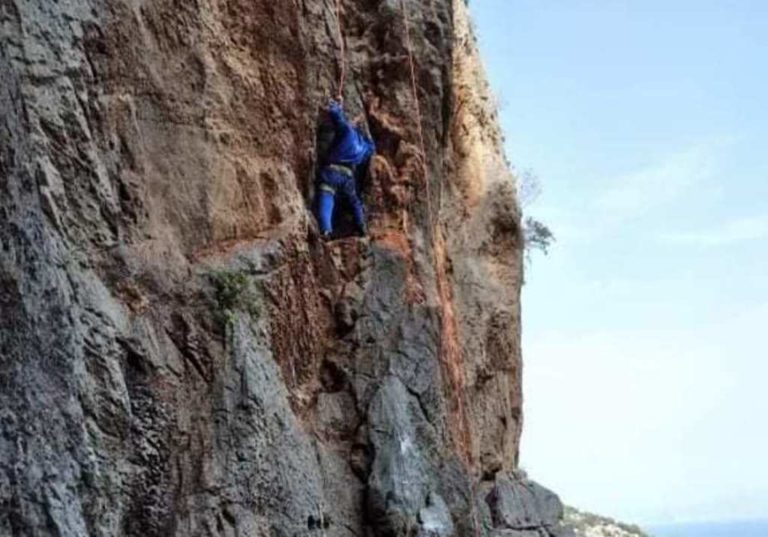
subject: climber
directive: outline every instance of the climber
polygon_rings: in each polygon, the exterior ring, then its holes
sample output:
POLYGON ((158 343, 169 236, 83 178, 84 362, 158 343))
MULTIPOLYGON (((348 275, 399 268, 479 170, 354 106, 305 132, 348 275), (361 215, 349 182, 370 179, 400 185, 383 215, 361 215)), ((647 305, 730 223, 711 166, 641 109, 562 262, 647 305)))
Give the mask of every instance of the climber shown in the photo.
POLYGON ((327 108, 327 114, 334 131, 334 137, 330 148, 324 156, 318 178, 315 201, 318 220, 321 234, 324 239, 329 239, 331 235, 336 194, 341 194, 351 206, 357 233, 361 237, 367 233, 363 205, 357 193, 355 181, 355 173, 358 167, 369 159, 375 150, 375 145, 362 131, 358 126, 352 125, 346 118, 339 101, 331 100, 327 108))

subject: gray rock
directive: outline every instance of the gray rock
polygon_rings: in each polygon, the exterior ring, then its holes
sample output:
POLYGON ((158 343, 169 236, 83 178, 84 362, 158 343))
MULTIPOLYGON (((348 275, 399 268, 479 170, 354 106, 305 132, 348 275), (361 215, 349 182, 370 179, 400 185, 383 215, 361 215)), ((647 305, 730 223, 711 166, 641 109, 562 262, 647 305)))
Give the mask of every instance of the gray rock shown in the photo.
POLYGON ((349 436, 353 434, 359 422, 356 418, 357 410, 354 400, 350 394, 346 392, 331 393, 333 394, 319 393, 317 402, 318 424, 326 434, 331 435, 336 434, 349 436))
POLYGON ((563 517, 563 507, 558 497, 552 492, 538 484, 525 478, 518 478, 511 475, 497 475, 493 486, 487 494, 485 500, 489 507, 490 515, 494 528, 517 530, 527 530, 539 528, 555 528, 563 517))
POLYGON ((350 116, 362 115, 380 150, 361 185, 370 217, 371 240, 345 239, 325 244, 310 232, 308 210, 318 155, 313 141, 318 109, 338 84, 339 47, 335 15, 328 2, 230 2, 221 10, 206 3, 103 0, 7 1, 0 3, 0 535, 69 537, 475 535, 476 520, 495 531, 540 531, 513 527, 528 516, 555 532, 558 513, 550 496, 531 485, 496 480, 493 506, 485 504, 489 483, 476 480, 510 472, 516 465, 521 419, 519 331, 523 252, 515 237, 520 215, 503 155, 502 143, 463 2, 408 0, 421 117, 416 119, 399 2, 344 2, 343 24, 347 55, 346 106, 350 116), (418 148, 418 126, 423 127, 426 156, 418 148))
POLYGON ((435 537, 448 537, 454 535, 455 530, 450 511, 446 503, 439 494, 431 493, 428 498, 428 505, 420 510, 419 514, 420 530, 420 535, 435 537))
POLYGON ((385 525, 388 519, 395 517, 405 520, 414 519, 426 502, 429 490, 430 472, 421 447, 417 442, 416 426, 418 422, 424 420, 423 415, 419 415, 418 405, 413 404, 412 397, 398 378, 391 376, 386 378, 372 401, 368 416, 371 443, 376 449, 371 473, 368 484, 369 495, 368 499, 370 512, 377 524, 385 525))

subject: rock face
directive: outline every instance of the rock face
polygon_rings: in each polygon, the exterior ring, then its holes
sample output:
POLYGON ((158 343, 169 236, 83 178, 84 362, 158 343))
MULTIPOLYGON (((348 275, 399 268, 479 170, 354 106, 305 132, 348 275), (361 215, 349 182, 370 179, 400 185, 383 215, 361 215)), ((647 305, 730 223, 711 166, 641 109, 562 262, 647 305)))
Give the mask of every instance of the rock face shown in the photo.
POLYGON ((521 423, 519 291, 522 279, 520 219, 513 182, 502 155, 501 138, 462 0, 341 1, 343 56, 334 4, 327 0, 158 0, 150 3, 124 0, 0 0, 0 403, 0 536, 342 536, 563 535, 557 497, 515 474, 521 423), (378 152, 361 187, 369 214, 371 238, 319 242, 309 212, 315 171, 318 112, 338 83, 342 62, 348 67, 344 91, 349 116, 360 115, 377 142, 378 152))

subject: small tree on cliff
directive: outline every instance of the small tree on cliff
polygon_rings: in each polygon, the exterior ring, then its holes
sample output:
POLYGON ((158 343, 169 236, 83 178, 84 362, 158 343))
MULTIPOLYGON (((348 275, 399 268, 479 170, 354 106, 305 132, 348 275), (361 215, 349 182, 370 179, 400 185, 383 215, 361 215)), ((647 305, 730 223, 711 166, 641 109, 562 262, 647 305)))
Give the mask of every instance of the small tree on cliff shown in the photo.
POLYGON ((530 255, 530 252, 535 249, 542 251, 546 255, 550 246, 555 240, 554 235, 547 225, 538 220, 529 216, 525 220, 523 229, 526 253, 526 255, 530 255))
MULTIPOLYGON (((551 245, 555 240, 555 236, 549 227, 542 222, 528 215, 524 220, 523 229, 523 235, 527 260, 530 260, 530 255, 533 250, 538 250, 542 252, 546 255, 551 245)), ((524 209, 535 201, 540 195, 542 191, 541 182, 536 174, 530 169, 526 169, 517 174, 517 187, 518 197, 521 207, 524 209)))

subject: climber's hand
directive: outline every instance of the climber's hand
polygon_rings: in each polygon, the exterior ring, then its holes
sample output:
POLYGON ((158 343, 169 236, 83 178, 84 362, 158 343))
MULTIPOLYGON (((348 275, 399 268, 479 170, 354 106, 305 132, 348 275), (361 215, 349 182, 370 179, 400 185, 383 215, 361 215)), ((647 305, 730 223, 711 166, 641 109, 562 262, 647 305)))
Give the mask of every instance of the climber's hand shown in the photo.
POLYGON ((341 103, 333 99, 328 102, 327 108, 327 114, 331 122, 337 127, 341 127, 346 124, 345 118, 341 103))

